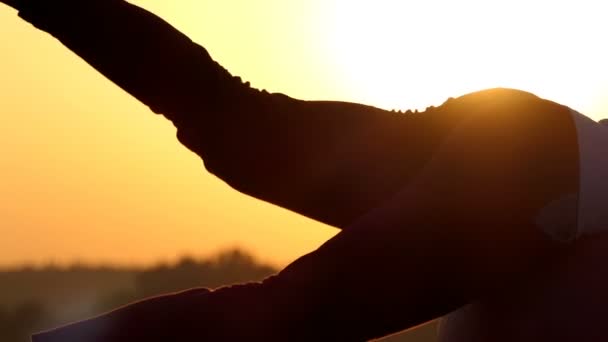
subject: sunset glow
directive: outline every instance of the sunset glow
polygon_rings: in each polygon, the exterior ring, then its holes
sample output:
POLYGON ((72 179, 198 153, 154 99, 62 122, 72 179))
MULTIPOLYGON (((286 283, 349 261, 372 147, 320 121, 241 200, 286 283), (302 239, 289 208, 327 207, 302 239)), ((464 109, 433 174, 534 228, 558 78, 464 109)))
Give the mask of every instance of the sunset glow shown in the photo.
MULTIPOLYGON (((171 123, 148 109, 99 74, 55 40, 19 19, 13 10, 0 6, 0 145, 3 151, 0 160, 0 265, 55 262, 66 263, 78 260, 92 263, 141 264, 161 260, 173 260, 181 254, 207 255, 227 247, 241 246, 276 264, 284 264, 311 250, 337 232, 333 229, 238 193, 205 171, 201 160, 178 143, 171 123)), ((166 19, 203 46, 227 69, 258 87, 304 99, 354 101, 389 109, 420 108, 439 104, 446 98, 489 87, 502 86, 524 89, 572 107, 596 119, 608 116, 608 54, 604 36, 608 30, 607 13, 601 1, 480 1, 319 0, 295 1, 265 0, 181 1, 142 0, 134 2, 166 19)))
POLYGON ((347 79, 353 93, 359 100, 389 108, 423 107, 433 103, 439 103, 447 97, 496 86, 524 89, 552 99, 593 115, 605 109, 600 107, 608 85, 608 52, 604 43, 604 35, 608 26, 605 21, 606 10, 595 1, 525 1, 519 0, 504 2, 474 0, 454 1, 358 1, 333 0, 334 18, 328 44, 335 67, 339 70, 341 79, 347 79))

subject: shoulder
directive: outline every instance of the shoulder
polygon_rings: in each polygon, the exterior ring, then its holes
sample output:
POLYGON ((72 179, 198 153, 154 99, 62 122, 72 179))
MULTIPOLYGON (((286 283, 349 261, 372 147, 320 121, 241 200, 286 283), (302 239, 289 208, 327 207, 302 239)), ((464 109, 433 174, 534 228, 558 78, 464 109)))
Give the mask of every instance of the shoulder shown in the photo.
POLYGON ((461 96, 454 100, 467 103, 490 104, 518 103, 524 101, 538 101, 543 99, 532 93, 523 90, 508 88, 489 88, 491 89, 486 89, 469 93, 461 96))
POLYGON ((487 114, 491 113, 495 117, 523 118, 524 117, 529 119, 536 118, 542 120, 551 120, 551 118, 558 116, 570 118, 570 108, 557 102, 542 98, 530 92, 522 90, 509 88, 492 88, 466 94, 451 100, 456 106, 469 111, 487 114))

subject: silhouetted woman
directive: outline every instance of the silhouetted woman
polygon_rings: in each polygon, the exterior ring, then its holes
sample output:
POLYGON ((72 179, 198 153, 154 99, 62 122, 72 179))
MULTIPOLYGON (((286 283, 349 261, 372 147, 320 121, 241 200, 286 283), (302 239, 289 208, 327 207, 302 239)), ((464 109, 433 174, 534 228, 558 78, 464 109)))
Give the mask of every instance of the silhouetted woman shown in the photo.
POLYGON ((586 145, 594 147, 598 125, 566 107, 517 90, 492 89, 449 100, 422 113, 394 113, 356 103, 305 101, 253 89, 212 60, 206 50, 154 15, 122 0, 0 0, 18 9, 21 17, 40 29, 47 31, 118 85, 176 125, 178 140, 204 159, 206 169, 239 191, 342 229, 340 233, 319 248, 263 282, 212 290, 198 289, 142 301, 94 319, 35 336, 34 341, 267 341, 360 341, 387 335, 441 316, 475 300, 499 295, 563 257, 576 236, 596 230, 597 192, 586 202, 587 182, 596 178, 585 178, 586 145), (589 140, 581 139, 581 130, 589 130, 589 140))

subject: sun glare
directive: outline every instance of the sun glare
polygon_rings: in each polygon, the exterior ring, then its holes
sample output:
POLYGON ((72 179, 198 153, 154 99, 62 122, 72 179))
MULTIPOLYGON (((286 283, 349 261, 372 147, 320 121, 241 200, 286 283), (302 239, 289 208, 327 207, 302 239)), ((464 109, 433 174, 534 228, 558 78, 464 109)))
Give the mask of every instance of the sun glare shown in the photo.
POLYGON ((357 97, 368 103, 387 108, 417 108, 439 103, 448 96, 452 96, 484 88, 497 86, 521 88, 561 102, 583 111, 596 110, 602 97, 598 89, 606 89, 608 74, 604 61, 608 55, 603 47, 603 33, 608 32, 608 26, 603 19, 605 12, 599 2, 585 1, 455 1, 402 1, 396 0, 358 1, 338 0, 333 2, 334 19, 327 44, 333 52, 335 67, 339 69, 357 97))

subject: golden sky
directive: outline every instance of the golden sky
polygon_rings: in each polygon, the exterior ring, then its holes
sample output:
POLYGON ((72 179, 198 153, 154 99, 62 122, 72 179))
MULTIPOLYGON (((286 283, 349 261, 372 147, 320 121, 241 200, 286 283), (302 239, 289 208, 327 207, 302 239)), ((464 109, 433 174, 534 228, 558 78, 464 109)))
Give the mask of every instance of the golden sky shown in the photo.
MULTIPOLYGON (((333 229, 237 193, 205 171, 199 158, 178 144, 173 125, 144 106, 104 78, 52 38, 21 21, 9 7, 0 7, 0 237, 0 265, 19 263, 70 262, 76 260, 95 263, 141 264, 159 260, 173 260, 181 254, 206 255, 226 247, 243 246, 267 261, 282 265, 313 249, 337 232, 333 229)), ((508 1, 300 0, 173 0, 141 0, 136 3, 160 15, 208 49, 214 58, 232 72, 258 87, 304 99, 356 101, 389 109, 422 108, 471 91, 498 86, 521 88, 572 107, 595 119, 608 116, 608 47, 604 39, 608 28, 603 2, 594 0, 560 1, 512 0, 508 1)))

